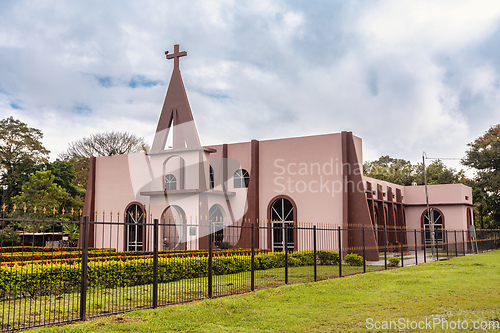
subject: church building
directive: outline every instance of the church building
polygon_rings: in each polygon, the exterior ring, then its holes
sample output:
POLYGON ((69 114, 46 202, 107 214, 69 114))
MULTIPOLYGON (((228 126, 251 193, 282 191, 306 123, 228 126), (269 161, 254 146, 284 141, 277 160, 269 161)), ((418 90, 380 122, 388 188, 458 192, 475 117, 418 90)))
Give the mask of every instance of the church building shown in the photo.
MULTIPOLYGON (((405 230, 428 228, 425 186, 401 186, 363 176, 362 139, 346 131, 331 134, 202 146, 180 72, 179 58, 188 54, 175 45, 174 52, 165 57, 174 60, 174 67, 150 151, 130 154, 91 158, 89 178, 83 214, 90 216, 89 245, 97 247, 112 247, 118 250, 152 250, 152 232, 142 224, 159 220, 160 250, 191 249, 206 249, 210 241, 248 248, 253 234, 257 247, 283 251, 286 243, 289 250, 310 249, 309 235, 294 228, 284 229, 284 225, 291 226, 306 222, 310 225, 320 224, 332 228, 344 228, 342 247, 359 249, 362 243, 360 230, 364 229, 368 260, 378 260, 378 250, 388 244, 414 244, 414 238, 395 232, 384 238, 379 229, 405 230), (250 229, 252 222, 262 228, 250 229)), ((472 223, 472 189, 462 184, 428 185, 428 197, 435 229, 466 230, 472 223)), ((337 247, 338 243, 326 242, 318 248, 337 247)), ((445 242, 446 235, 437 232, 438 241, 445 242)), ((421 244, 428 239, 418 239, 417 243, 421 244)))

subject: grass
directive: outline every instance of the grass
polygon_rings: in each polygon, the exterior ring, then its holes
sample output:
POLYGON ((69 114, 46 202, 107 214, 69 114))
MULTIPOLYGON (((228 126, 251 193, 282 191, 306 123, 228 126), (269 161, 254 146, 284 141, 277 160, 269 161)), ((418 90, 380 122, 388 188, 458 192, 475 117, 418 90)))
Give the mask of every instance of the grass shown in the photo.
MULTIPOLYGON (((500 250, 487 253, 392 270, 357 275, 313 283, 298 284, 262 290, 256 292, 221 298, 211 299, 150 310, 137 311, 64 326, 45 328, 33 332, 162 332, 178 331, 199 332, 350 332, 366 331, 367 318, 380 321, 396 320, 403 318, 413 321, 422 321, 435 319, 452 321, 467 320, 472 326, 472 320, 500 322, 500 250)), ((447 331, 437 327, 433 332, 447 331)))
MULTIPOLYGON (((79 318, 80 293, 76 292, 56 295, 20 298, 7 300, 0 303, 0 315, 2 319, 2 328, 13 327, 26 327, 79 318)), ((152 307, 152 285, 140 285, 131 287, 115 288, 89 288, 87 295, 87 316, 91 317, 133 309, 148 308, 152 307)), ((188 301, 207 297, 208 293, 207 277, 191 279, 159 284, 159 291, 158 304, 163 305, 188 301)), ((217 276, 213 276, 213 296, 219 296, 247 292, 251 290, 250 271, 241 273, 217 276)), ((273 269, 255 271, 255 289, 262 289, 285 284, 285 268, 277 268, 273 269)), ((314 275, 312 266, 304 267, 289 267, 288 281, 290 284, 308 282, 313 280, 314 275)), ((338 277, 338 266, 332 265, 319 265, 317 269, 318 280, 338 277)), ((343 275, 354 274, 362 272, 362 267, 343 266, 343 275)), ((379 270, 384 268, 367 265, 367 271, 379 270)))

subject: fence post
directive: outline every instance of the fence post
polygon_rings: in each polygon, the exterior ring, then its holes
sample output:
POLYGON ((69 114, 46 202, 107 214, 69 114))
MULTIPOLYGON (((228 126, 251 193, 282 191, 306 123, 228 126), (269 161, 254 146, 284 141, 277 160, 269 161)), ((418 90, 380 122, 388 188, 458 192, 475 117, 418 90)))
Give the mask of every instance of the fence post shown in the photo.
POLYGON ((158 304, 158 219, 154 219, 153 234, 153 292, 152 290, 153 296, 153 308, 157 308, 158 304))
MULTIPOLYGON (((478 238, 482 240, 478 243, 480 244, 484 243, 483 242, 484 237, 482 229, 479 229, 479 232, 477 233, 475 241, 476 245, 476 250, 475 252, 476 254, 479 253, 478 247, 477 244, 477 240, 478 238), (481 237, 477 237, 480 235, 481 235, 481 237)), ((469 236, 469 238, 472 246, 472 238, 471 240, 469 236)))
POLYGON ((404 267, 404 260, 403 243, 403 227, 401 227, 400 232, 400 244, 401 260, 401 267, 404 267))
POLYGON ((387 269, 387 236, 386 231, 387 233, 386 227, 384 227, 383 235, 385 236, 383 237, 384 243, 384 267, 386 271, 387 269))
POLYGON ((424 263, 426 263, 426 245, 427 243, 425 231, 425 226, 424 229, 421 229, 421 234, 423 234, 423 245, 424 259, 424 263))
POLYGON ((449 249, 448 230, 444 230, 445 232, 445 240, 444 244, 446 245, 446 259, 449 260, 449 249))
POLYGON ((288 224, 285 222, 283 222, 284 238, 284 242, 285 260, 285 284, 288 284, 288 236, 288 224))
POLYGON ((213 288, 212 263, 212 258, 213 255, 212 250, 212 240, 213 242, 212 235, 212 231, 213 233, 212 226, 212 222, 213 221, 209 220, 209 224, 208 245, 208 298, 212 298, 213 294, 213 288))
POLYGON ((436 255, 436 261, 439 261, 439 247, 438 238, 436 236, 436 230, 434 227, 434 238, 436 246, 435 245, 436 255))
POLYGON ((465 242, 464 230, 462 230, 462 242, 463 246, 462 246, 464 254, 465 257, 466 253, 465 242))
POLYGON ((339 253, 339 277, 342 277, 342 254, 341 233, 341 228, 342 227, 338 226, 338 235, 339 253))
POLYGON ((84 216, 83 218, 82 235, 81 240, 82 238, 82 250, 81 275, 80 298, 80 320, 86 320, 86 310, 87 292, 88 282, 87 278, 88 274, 88 240, 89 220, 89 216, 84 216))
POLYGON ((456 230, 457 232, 456 228, 454 231, 455 245, 455 257, 458 257, 457 242, 457 235, 456 230))
POLYGON ((313 253, 314 271, 314 280, 316 283, 317 279, 317 237, 316 239, 317 235, 316 225, 314 225, 313 228, 313 253))
POLYGON ((251 225, 251 291, 254 291, 255 289, 255 234, 254 236, 255 230, 255 226, 253 222, 251 225))
POLYGON ((366 273, 366 263, 365 256, 366 258, 365 249, 365 227, 363 227, 362 230, 362 235, 363 251, 363 273, 366 273))
POLYGON ((414 229, 414 238, 415 254, 415 265, 418 265, 418 254, 417 237, 417 231, 418 230, 414 229))

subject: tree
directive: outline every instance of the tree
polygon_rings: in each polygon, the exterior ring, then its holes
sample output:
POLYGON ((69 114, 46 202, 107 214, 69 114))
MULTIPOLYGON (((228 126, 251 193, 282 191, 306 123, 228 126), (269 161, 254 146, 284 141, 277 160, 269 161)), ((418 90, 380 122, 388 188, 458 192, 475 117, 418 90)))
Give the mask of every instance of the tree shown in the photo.
POLYGON ((381 156, 378 160, 371 162, 365 162, 363 168, 365 177, 366 176, 386 181, 397 184, 408 186, 414 181, 415 175, 415 167, 408 161, 401 159, 392 158, 387 155, 385 156, 381 156))
POLYGON ((92 135, 89 137, 70 143, 66 152, 60 155, 62 159, 67 160, 74 158, 89 158, 93 156, 107 156, 131 153, 148 150, 148 148, 142 137, 137 137, 134 135, 127 132, 106 132, 92 135))
MULTIPOLYGON (((439 160, 433 160, 430 164, 426 165, 426 170, 427 184, 431 185, 440 184, 445 184, 464 183, 465 179, 465 175, 463 170, 456 171, 454 168, 446 167, 442 161, 438 159, 439 160)), ((424 184, 423 168, 423 164, 418 164, 416 167, 418 171, 417 172, 414 180, 417 184, 422 185, 424 184)))
POLYGON ((500 124, 493 126, 483 135, 479 137, 474 141, 468 144, 469 149, 467 150, 466 155, 462 160, 462 164, 476 169, 475 176, 473 180, 469 183, 473 188, 475 207, 475 219, 481 223, 481 227, 500 228, 500 124))
POLYGON ((73 181, 73 185, 80 189, 84 191, 86 190, 89 171, 89 159, 85 157, 76 158, 78 157, 73 157, 66 161, 72 164, 74 174, 75 172, 75 177, 73 181))
POLYGON ((76 178, 76 174, 74 168, 73 160, 67 161, 56 160, 56 161, 49 163, 45 165, 44 170, 49 170, 54 177, 54 182, 67 192, 70 196, 69 199, 61 203, 64 207, 68 208, 72 208, 77 211, 82 208, 85 196, 86 191, 84 187, 79 186, 76 178))
MULTIPOLYGON (((365 162, 363 167, 365 176, 390 182, 396 184, 408 186, 414 182, 420 185, 424 185, 423 166, 421 163, 417 164, 411 164, 411 162, 401 159, 397 159, 386 156, 381 156, 378 160, 371 162, 365 162)), ((455 170, 455 169, 446 167, 441 160, 433 160, 426 168, 427 184, 442 184, 461 183, 465 181, 464 172, 455 170)))
POLYGON ((61 215, 61 210, 64 206, 68 210, 71 208, 64 205, 71 201, 71 197, 65 190, 55 183, 55 176, 49 171, 37 171, 29 176, 28 181, 22 185, 22 192, 11 200, 16 206, 16 211, 20 214, 24 213, 24 207, 26 207, 26 217, 31 217, 40 216, 43 214, 49 218, 59 218, 61 215), (42 211, 45 207, 45 213, 42 211), (35 206, 37 211, 35 214, 35 206), (53 209, 56 213, 54 214, 53 209))
POLYGON ((27 175, 36 170, 40 164, 47 161, 48 150, 44 148, 41 142, 43 135, 41 131, 37 129, 29 127, 24 123, 11 117, 0 120, 0 183, 2 187, 3 197, 7 205, 11 203, 11 198, 19 193, 23 182, 27 180, 27 175))

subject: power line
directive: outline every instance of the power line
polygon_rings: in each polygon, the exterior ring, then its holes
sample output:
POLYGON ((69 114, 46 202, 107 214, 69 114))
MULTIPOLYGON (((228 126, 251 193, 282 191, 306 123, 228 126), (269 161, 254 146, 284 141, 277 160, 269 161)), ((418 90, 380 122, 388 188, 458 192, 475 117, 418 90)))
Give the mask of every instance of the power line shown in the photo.
POLYGON ((427 159, 431 159, 446 160, 460 160, 463 158, 453 158, 447 157, 449 158, 445 157, 424 157, 427 159))

